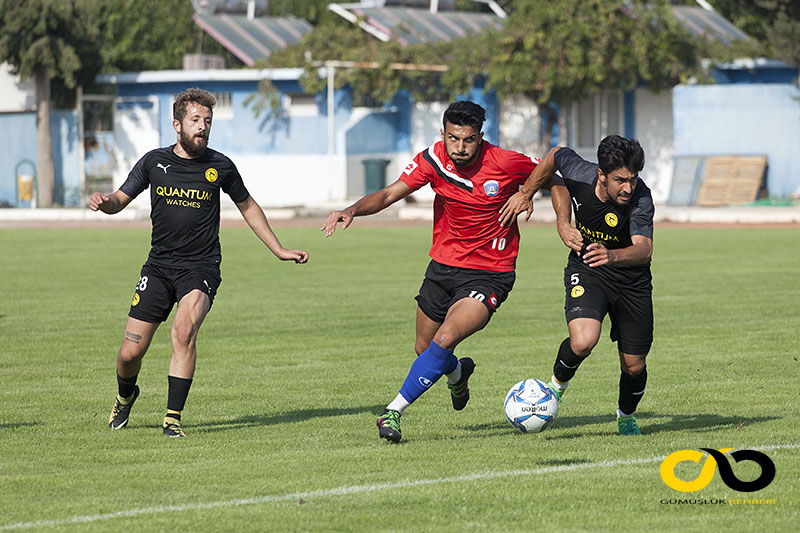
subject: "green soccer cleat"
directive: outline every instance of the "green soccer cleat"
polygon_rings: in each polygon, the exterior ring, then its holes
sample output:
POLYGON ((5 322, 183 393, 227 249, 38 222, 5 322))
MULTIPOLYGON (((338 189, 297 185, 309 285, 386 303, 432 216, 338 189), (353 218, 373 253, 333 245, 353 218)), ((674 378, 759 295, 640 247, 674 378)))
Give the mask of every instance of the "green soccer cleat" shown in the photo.
POLYGON ((553 392, 557 399, 560 404, 562 400, 562 396, 566 391, 568 386, 563 386, 559 387, 555 382, 552 377, 547 383, 547 385, 553 392))
POLYGON ((383 411, 377 421, 377 425, 379 429, 379 437, 393 443, 397 443, 402 439, 399 423, 399 419, 401 415, 398 411, 388 409, 383 411))
POLYGON ((640 435, 642 434, 639 427, 634 415, 625 416, 621 416, 617 415, 617 421, 620 435, 640 435))
POLYGON ((452 384, 448 382, 447 386, 450 389, 453 408, 456 410, 463 410, 470 398, 468 384, 468 380, 473 373, 476 365, 470 357, 460 358, 461 368, 461 377, 458 382, 452 384))
POLYGON ((170 417, 165 417, 162 426, 164 436, 172 437, 176 437, 181 438, 186 436, 181 427, 180 421, 174 418, 170 417))
POLYGON ((131 399, 127 404, 122 404, 118 395, 109 417, 109 427, 112 429, 121 429, 125 427, 128 422, 131 409, 139 394, 140 390, 138 386, 134 386, 134 392, 131 399))

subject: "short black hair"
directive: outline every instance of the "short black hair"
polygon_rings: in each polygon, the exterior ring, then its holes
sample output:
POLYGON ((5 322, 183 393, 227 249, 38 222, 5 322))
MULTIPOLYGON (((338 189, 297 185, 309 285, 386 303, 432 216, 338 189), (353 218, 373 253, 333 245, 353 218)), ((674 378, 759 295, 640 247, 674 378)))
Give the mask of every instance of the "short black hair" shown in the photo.
POLYGON ((445 129, 448 122, 455 125, 468 126, 474 127, 479 133, 485 120, 485 109, 479 105, 471 101, 457 101, 450 104, 444 113, 443 120, 443 126, 445 129))
POLYGON ((644 150, 636 139, 629 139, 616 135, 609 135, 602 140, 598 147, 597 154, 599 167, 606 176, 615 170, 625 167, 633 173, 637 174, 643 169, 645 162, 644 150))

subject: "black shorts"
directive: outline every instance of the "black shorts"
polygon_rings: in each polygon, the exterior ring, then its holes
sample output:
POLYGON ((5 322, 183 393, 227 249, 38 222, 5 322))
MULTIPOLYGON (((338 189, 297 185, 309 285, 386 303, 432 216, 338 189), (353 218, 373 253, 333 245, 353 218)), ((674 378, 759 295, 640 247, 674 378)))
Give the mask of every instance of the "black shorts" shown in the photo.
POLYGON ((652 287, 650 275, 640 276, 629 283, 613 282, 591 272, 568 265, 565 269, 564 282, 566 290, 565 312, 567 324, 575 318, 591 318, 602 322, 607 313, 610 317, 612 326, 610 336, 612 341, 618 342, 618 348, 621 352, 633 355, 645 355, 649 352, 653 339, 653 320, 652 287))
POLYGON ((196 266, 190 269, 176 269, 146 264, 142 267, 129 312, 129 317, 150 323, 160 323, 167 319, 175 303, 191 291, 197 289, 201 290, 208 295, 211 305, 221 283, 221 279, 219 267, 215 265, 204 265, 196 266))
POLYGON ((425 274, 425 278, 415 299, 423 313, 435 322, 442 323, 450 307, 462 298, 472 297, 483 303, 489 311, 490 320, 495 310, 505 301, 513 287, 515 280, 515 272, 497 272, 448 266, 432 260, 429 264, 425 274))

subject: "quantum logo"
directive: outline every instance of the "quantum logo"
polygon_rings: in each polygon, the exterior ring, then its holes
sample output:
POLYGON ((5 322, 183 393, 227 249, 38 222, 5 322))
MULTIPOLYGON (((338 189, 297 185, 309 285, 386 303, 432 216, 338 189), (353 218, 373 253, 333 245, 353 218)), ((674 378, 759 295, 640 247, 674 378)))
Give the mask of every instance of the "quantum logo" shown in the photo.
POLYGON ((685 481, 678 478, 674 471, 677 464, 684 461, 700 462, 704 455, 700 450, 679 450, 666 457, 662 462, 660 468, 660 475, 665 484, 676 491, 685 492, 694 492, 705 488, 710 482, 718 465, 720 476, 725 484, 732 489, 742 492, 752 492, 760 490, 769 485, 774 479, 776 470, 773 462, 766 454, 753 450, 739 450, 730 454, 736 463, 743 461, 755 461, 761 468, 761 475, 753 481, 742 481, 735 476, 731 466, 724 454, 734 448, 728 448, 717 450, 705 448, 699 448, 708 454, 698 477, 691 481, 685 481))

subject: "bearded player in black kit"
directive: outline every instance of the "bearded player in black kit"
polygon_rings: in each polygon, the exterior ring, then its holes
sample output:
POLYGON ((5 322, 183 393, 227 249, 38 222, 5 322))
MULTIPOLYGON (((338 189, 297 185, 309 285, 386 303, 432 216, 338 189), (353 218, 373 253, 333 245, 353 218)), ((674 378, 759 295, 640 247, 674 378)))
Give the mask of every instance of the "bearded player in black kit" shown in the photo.
POLYGON ((611 340, 617 342, 621 369, 617 415, 619 434, 626 435, 641 435, 634 413, 644 393, 647 379, 646 361, 653 339, 653 313, 650 263, 652 250, 654 207, 650 190, 639 176, 644 164, 644 152, 638 141, 611 134, 601 141, 597 150, 598 163, 587 162, 569 148, 554 147, 530 176, 521 190, 509 199, 501 211, 501 223, 507 224, 522 211, 532 212, 531 200, 535 181, 550 178, 552 187, 567 186, 575 216, 575 228, 563 214, 570 211, 558 210, 558 232, 565 244, 571 249, 564 277, 566 296, 565 310, 569 334, 559 348, 550 385, 560 400, 577 369, 599 341, 603 319, 608 314, 611 320, 611 340), (553 174, 560 170, 563 181, 553 174))
POLYGON ((139 160, 120 189, 109 196, 94 192, 89 201, 90 210, 111 214, 119 213, 139 194, 150 186, 152 233, 150 254, 143 267, 137 284, 116 365, 118 394, 109 418, 109 427, 119 430, 127 425, 131 409, 140 392, 136 383, 142 360, 159 325, 167 319, 175 303, 177 307, 171 330, 172 354, 169 367, 167 413, 162 425, 163 434, 172 437, 185 437, 181 424, 181 414, 191 386, 196 360, 196 341, 199 328, 210 309, 221 282, 220 270, 221 254, 219 239, 220 209, 220 191, 229 195, 252 230, 278 259, 306 263, 309 254, 302 250, 285 249, 274 234, 262 209, 249 194, 235 165, 224 155, 207 147, 215 100, 213 95, 201 89, 190 89, 176 96, 173 108, 173 126, 177 134, 177 144, 153 150, 139 160))

